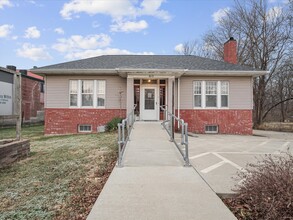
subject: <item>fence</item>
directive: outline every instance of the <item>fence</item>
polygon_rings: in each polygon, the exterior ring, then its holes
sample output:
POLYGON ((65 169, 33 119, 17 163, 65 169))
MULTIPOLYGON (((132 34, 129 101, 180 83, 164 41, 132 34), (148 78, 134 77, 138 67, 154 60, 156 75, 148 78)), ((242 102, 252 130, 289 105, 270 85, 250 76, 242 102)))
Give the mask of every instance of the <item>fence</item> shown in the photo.
POLYGON ((188 123, 185 123, 183 119, 180 119, 168 111, 164 106, 160 106, 164 113, 164 120, 162 123, 162 125, 166 130, 170 137, 170 141, 173 141, 183 158, 185 163, 185 166, 190 166, 189 160, 188 147, 188 123), (175 133, 174 129, 175 121, 179 124, 179 128, 181 140, 180 143, 176 143, 178 142, 175 140, 175 133))
POLYGON ((121 123, 118 123, 118 167, 122 167, 122 160, 126 145, 129 139, 130 134, 133 127, 133 125, 135 121, 135 116, 134 112, 137 105, 134 105, 133 109, 132 110, 127 116, 125 119, 123 119, 121 123))

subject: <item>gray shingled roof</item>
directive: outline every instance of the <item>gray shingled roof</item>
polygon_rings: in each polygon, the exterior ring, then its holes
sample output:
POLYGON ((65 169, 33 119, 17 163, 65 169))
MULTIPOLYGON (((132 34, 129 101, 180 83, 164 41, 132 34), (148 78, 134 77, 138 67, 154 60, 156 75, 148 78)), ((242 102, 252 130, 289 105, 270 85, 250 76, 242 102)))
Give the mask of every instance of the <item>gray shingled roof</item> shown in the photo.
POLYGON ((68 62, 52 65, 42 67, 37 70, 48 69, 52 70, 57 69, 79 69, 83 70, 88 69, 117 69, 115 68, 124 69, 177 69, 200 70, 207 70, 230 71, 257 71, 257 70, 247 66, 242 66, 214 60, 206 58, 195 56, 173 55, 104 55, 85 59, 68 62))

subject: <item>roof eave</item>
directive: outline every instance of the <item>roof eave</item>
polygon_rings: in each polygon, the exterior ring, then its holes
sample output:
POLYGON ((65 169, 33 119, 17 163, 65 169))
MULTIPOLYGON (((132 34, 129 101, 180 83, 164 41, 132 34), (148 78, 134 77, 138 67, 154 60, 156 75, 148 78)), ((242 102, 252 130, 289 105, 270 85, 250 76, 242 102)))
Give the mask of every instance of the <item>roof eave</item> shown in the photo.
POLYGON ((217 70, 190 70, 185 72, 184 76, 245 76, 256 77, 264 75, 269 73, 269 71, 242 71, 244 70, 236 71, 237 70, 229 71, 225 70, 221 71, 217 70))
POLYGON ((30 71, 36 74, 43 75, 77 75, 82 74, 99 75, 105 75, 103 74, 112 75, 118 75, 118 72, 114 69, 31 69, 30 71))
POLYGON ((268 71, 247 71, 239 70, 241 71, 232 70, 234 71, 222 70, 223 71, 215 70, 199 70, 177 69, 135 69, 117 68, 115 69, 31 69, 30 71, 37 74, 44 75, 77 75, 81 74, 100 75, 119 75, 122 77, 127 77, 127 75, 139 75, 156 73, 165 74, 170 74, 179 77, 183 75, 186 76, 247 76, 256 77, 264 75, 270 72, 268 71))

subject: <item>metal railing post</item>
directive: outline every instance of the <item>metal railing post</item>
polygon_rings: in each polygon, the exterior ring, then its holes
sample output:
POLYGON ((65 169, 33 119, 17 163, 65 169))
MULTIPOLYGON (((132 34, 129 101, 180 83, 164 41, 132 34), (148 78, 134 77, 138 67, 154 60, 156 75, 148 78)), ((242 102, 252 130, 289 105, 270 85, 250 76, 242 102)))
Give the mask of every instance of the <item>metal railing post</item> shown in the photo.
POLYGON ((166 115, 166 121, 165 119, 162 123, 163 128, 164 127, 168 134, 170 138, 170 141, 173 141, 183 158, 184 162, 184 166, 190 166, 189 160, 188 143, 188 123, 185 123, 183 119, 180 119, 166 110, 166 109, 161 106, 159 107, 164 111, 164 115, 166 115), (174 124, 175 120, 178 122, 181 127, 181 135, 180 133, 181 138, 181 142, 179 143, 177 143, 175 139, 175 135, 174 124), (184 144, 184 149, 183 147, 184 144))
POLYGON ((122 122, 122 141, 124 144, 125 140, 125 118, 122 122))
POLYGON ((119 123, 118 126, 118 167, 121 167, 121 162, 122 158, 120 157, 122 157, 121 152, 121 123, 119 123))
POLYGON ((185 130, 185 125, 182 119, 180 120, 181 128, 181 144, 182 146, 185 142, 185 138, 184 134, 185 130))
POLYGON ((189 157, 188 144, 189 146, 188 141, 188 123, 185 123, 185 141, 184 139, 185 145, 185 166, 190 166, 189 159, 189 157))
POLYGON ((171 141, 175 140, 174 139, 174 118, 172 114, 171 116, 171 141))
POLYGON ((134 123, 134 111, 136 107, 136 105, 134 105, 133 111, 129 113, 125 119, 123 119, 121 123, 118 123, 118 167, 122 167, 122 160, 127 141, 129 141, 130 134, 134 123), (124 130, 127 129, 127 131, 124 130), (126 137, 124 136, 127 135, 126 137))
POLYGON ((129 124, 130 119, 129 117, 126 121, 127 130, 127 134, 128 138, 130 134, 130 122, 129 124))

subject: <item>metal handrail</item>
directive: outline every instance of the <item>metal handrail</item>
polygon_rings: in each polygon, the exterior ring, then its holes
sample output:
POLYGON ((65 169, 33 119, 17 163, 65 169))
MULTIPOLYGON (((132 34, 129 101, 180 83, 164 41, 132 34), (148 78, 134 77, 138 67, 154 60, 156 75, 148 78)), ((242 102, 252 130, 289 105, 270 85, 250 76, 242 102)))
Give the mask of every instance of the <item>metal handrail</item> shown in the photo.
POLYGON ((132 110, 127 116, 125 119, 123 119, 121 123, 118 123, 118 167, 122 167, 122 160, 126 145, 129 140, 129 138, 132 128, 133 130, 133 125, 135 121, 135 116, 134 111, 137 105, 135 104, 132 110), (126 131, 125 133, 125 129, 126 127, 126 131))
POLYGON ((171 113, 167 110, 167 106, 160 106, 164 113, 164 119, 162 123, 162 125, 170 136, 170 141, 173 141, 183 158, 185 163, 184 166, 190 166, 189 160, 188 143, 188 123, 185 123, 184 120, 177 117, 173 114, 171 113), (179 122, 181 133, 181 142, 178 144, 175 140, 174 135, 174 120, 176 120, 178 124, 179 122), (178 145, 180 144, 180 145, 184 146, 184 151, 180 148, 182 147, 178 145))

